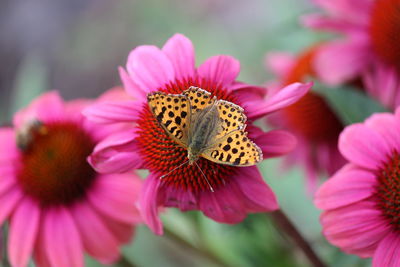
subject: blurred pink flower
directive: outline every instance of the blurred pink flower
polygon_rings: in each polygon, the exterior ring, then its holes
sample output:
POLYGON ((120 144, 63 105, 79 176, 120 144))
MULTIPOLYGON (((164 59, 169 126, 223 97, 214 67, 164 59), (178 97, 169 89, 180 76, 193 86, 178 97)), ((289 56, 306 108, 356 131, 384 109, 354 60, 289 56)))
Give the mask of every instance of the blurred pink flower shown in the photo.
POLYGON ((393 111, 399 106, 400 102, 400 76, 395 68, 391 66, 379 62, 375 62, 371 67, 371 68, 365 71, 362 76, 364 84, 365 89, 369 95, 376 99, 381 103, 387 108, 393 111))
MULTIPOLYGON (((339 135, 343 128, 343 126, 333 111, 321 96, 315 93, 310 91, 297 102, 279 111, 267 118, 267 121, 273 125, 289 131, 295 135, 298 141, 297 148, 286 157, 285 166, 292 166, 300 163, 304 167, 306 174, 308 191, 312 193, 316 190, 319 175, 324 174, 331 175, 346 163, 337 148, 337 143, 339 135)), ((276 92, 286 85, 295 82, 303 82, 311 77, 315 77, 313 65, 313 61, 320 45, 315 45, 297 56, 294 56, 287 53, 277 52, 268 54, 266 60, 267 68, 272 70, 279 80, 273 82, 276 92)))
POLYGON ((304 24, 314 29, 328 31, 343 34, 346 38, 338 40, 336 39, 323 45, 316 58, 315 67, 318 74, 323 81, 328 84, 337 84, 350 81, 359 78, 360 74, 370 67, 371 63, 377 60, 394 67, 400 72, 400 16, 398 11, 400 7, 400 1, 396 0, 339 0, 335 1, 327 0, 313 0, 317 5, 326 11, 325 15, 317 14, 308 15, 304 17, 304 24))
MULTIPOLYGON (((48 266, 67 267, 84 265, 83 251, 87 253, 103 263, 111 263, 119 258, 119 246, 130 241, 134 228, 134 224, 140 221, 140 214, 134 202, 138 195, 141 185, 140 180, 134 174, 97 174, 87 162, 87 158, 98 141, 110 133, 110 127, 100 127, 84 119, 80 112, 92 101, 77 100, 64 103, 57 92, 52 91, 44 94, 36 99, 26 108, 18 112, 14 117, 14 127, 4 127, 0 129, 0 224, 10 218, 8 249, 9 258, 12 266, 27 266, 32 253, 37 266, 48 266)), ((109 94, 116 94, 115 90, 109 94)))
POLYGON ((400 128, 400 109, 397 109, 395 114, 385 113, 374 114, 363 123, 359 123, 346 127, 339 137, 339 148, 342 154, 349 162, 321 187, 316 194, 315 205, 324 211, 321 216, 321 221, 323 228, 323 233, 330 242, 347 253, 355 254, 361 257, 373 257, 373 266, 400 266, 400 138, 399 134, 400 128))
POLYGON ((158 207, 176 207, 183 211, 192 210, 201 210, 207 216, 221 223, 239 223, 251 212, 262 212, 276 210, 278 206, 274 193, 264 181, 257 167, 235 167, 213 163, 203 158, 198 159, 198 164, 208 178, 215 192, 211 192, 198 168, 186 164, 163 179, 159 178, 186 161, 187 151, 170 138, 160 126, 148 107, 146 94, 155 91, 178 94, 192 86, 200 87, 210 92, 218 98, 227 100, 243 107, 248 118, 248 128, 249 136, 262 150, 265 158, 284 154, 292 150, 296 143, 294 137, 284 131, 272 131, 265 133, 251 123, 255 119, 291 104, 307 92, 312 85, 298 83, 290 85, 272 97, 265 98, 265 89, 236 81, 240 68, 239 61, 229 56, 222 55, 211 57, 196 69, 194 49, 190 40, 181 34, 176 34, 160 49, 152 45, 139 46, 130 53, 127 64, 127 71, 120 67, 120 73, 125 89, 135 100, 123 103, 98 104, 84 110, 90 119, 98 120, 97 114, 105 114, 104 110, 109 110, 108 122, 130 121, 132 128, 113 136, 96 146, 94 153, 90 157, 90 162, 100 172, 116 172, 139 168, 149 169, 150 173, 144 184, 141 199, 141 208, 145 221, 156 234, 162 234, 162 224, 158 216, 158 207))

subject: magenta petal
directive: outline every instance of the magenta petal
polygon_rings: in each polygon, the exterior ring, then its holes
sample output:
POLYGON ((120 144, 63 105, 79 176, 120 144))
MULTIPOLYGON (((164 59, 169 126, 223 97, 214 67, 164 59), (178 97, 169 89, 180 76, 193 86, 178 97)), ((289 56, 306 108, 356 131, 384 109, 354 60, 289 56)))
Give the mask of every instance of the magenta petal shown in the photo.
POLYGON ((171 62, 167 56, 158 48, 154 46, 146 45, 144 46, 140 46, 134 49, 130 54, 128 58, 127 67, 128 72, 133 82, 139 86, 141 90, 147 93, 153 91, 155 91, 162 87, 166 84, 170 82, 175 80, 175 75, 173 66, 171 62))
POLYGON ((398 232, 392 232, 386 236, 379 245, 373 257, 372 266, 377 267, 393 267, 400 266, 400 236, 398 232))
POLYGON ((53 267, 50 263, 46 253, 46 245, 44 241, 44 234, 43 236, 44 231, 43 227, 40 227, 35 246, 34 251, 34 261, 36 266, 45 267, 53 267))
MULTIPOLYGON (((334 176, 324 183, 317 192, 315 198, 315 205, 319 208, 324 210, 329 209, 334 209, 343 206, 368 198, 374 193, 377 180, 374 173, 361 169, 354 168, 348 170, 340 171, 334 176)), ((342 167, 347 169, 348 166, 342 167)))
POLYGON ((321 46, 315 58, 315 62, 314 66, 318 76, 324 82, 330 85, 336 85, 354 78, 361 74, 370 59, 370 49, 368 46, 368 42, 363 39, 359 40, 344 41, 336 42, 321 46))
POLYGON ((67 209, 63 207, 47 210, 44 219, 44 239, 47 257, 52 266, 63 267, 84 267, 83 256, 83 250, 81 240, 78 231, 71 215, 67 209))
POLYGON ((117 221, 114 219, 107 216, 102 216, 104 222, 107 226, 107 227, 117 240, 120 244, 127 244, 131 241, 134 234, 135 226, 130 223, 124 223, 117 221))
POLYGON ((233 224, 241 222, 246 216, 248 211, 246 209, 242 204, 241 193, 239 189, 234 183, 228 183, 214 192, 202 192, 199 202, 199 207, 205 215, 218 222, 225 223, 233 224))
POLYGON ((141 220, 140 215, 135 203, 138 199, 141 186, 140 178, 133 174, 115 174, 111 175, 103 175, 99 177, 93 189, 88 194, 88 198, 91 204, 102 214, 119 221, 127 223, 136 223, 141 220))
POLYGON ((180 80, 191 77, 194 77, 195 73, 195 57, 194 48, 192 42, 185 36, 181 34, 176 34, 170 38, 163 47, 162 50, 168 57, 174 67, 176 79, 180 79, 180 80))
POLYGON ((223 186, 219 188, 214 192, 203 192, 200 196, 199 207, 205 215, 219 222, 232 224, 241 222, 246 217, 248 213, 272 211, 277 209, 278 205, 274 194, 262 179, 261 175, 256 167, 246 167, 248 168, 243 168, 223 186))
POLYGON ((160 180, 159 176, 149 175, 149 177, 145 180, 141 194, 140 199, 140 207, 144 221, 155 234, 159 235, 163 235, 163 230, 162 223, 158 215, 158 202, 157 204, 158 193, 160 186, 160 180))
POLYGON ((286 52, 271 52, 266 55, 265 62, 266 67, 271 70, 274 74, 276 76, 281 77, 285 77, 289 72, 293 66, 296 60, 295 56, 286 52))
POLYGON ((139 101, 145 101, 147 92, 139 86, 133 82, 132 78, 129 75, 122 67, 119 67, 119 72, 121 80, 123 84, 123 86, 127 93, 135 99, 139 101))
POLYGON ((391 155, 392 151, 385 141, 385 139, 375 131, 363 124, 360 123, 347 126, 340 135, 339 140, 339 150, 346 159, 353 163, 369 169, 377 169, 387 160, 387 156, 391 155))
POLYGON ((400 78, 397 70, 394 66, 389 66, 378 61, 374 64, 364 73, 363 80, 366 89, 369 94, 379 101, 385 106, 392 110, 394 110, 400 103, 400 78))
POLYGON ((19 151, 16 145, 16 133, 14 129, 10 127, 3 127, 1 128, 0 129, 0 162, 8 161, 14 158, 18 155, 19 151))
POLYGON ((21 191, 17 188, 14 188, 0 195, 0 225, 3 223, 14 209, 23 196, 21 191))
POLYGON ((88 253, 99 261, 104 264, 109 264, 117 260, 119 256, 119 250, 117 241, 110 231, 92 208, 86 203, 82 203, 74 206, 71 211, 71 214, 73 217, 81 236, 83 245, 88 253))
POLYGON ((137 151, 135 137, 136 139, 136 134, 129 131, 114 134, 99 143, 95 148, 93 153, 88 157, 88 161, 98 172, 105 173, 111 173, 124 172, 140 167, 142 163, 141 157, 136 151, 137 151))
POLYGON ((325 16, 326 15, 314 14, 308 14, 300 18, 301 24, 308 28, 316 30, 324 30, 336 32, 341 33, 350 33, 348 34, 354 33, 360 31, 360 25, 352 24, 347 21, 325 16))
POLYGON ((285 131, 279 130, 274 130, 264 133, 256 137, 255 142, 261 149, 263 153, 263 159, 280 156, 288 153, 292 151, 296 147, 297 143, 297 139, 291 134, 285 131))
POLYGON ((324 9, 328 12, 330 16, 346 19, 350 23, 352 22, 361 25, 365 25, 370 19, 370 13, 374 0, 338 0, 334 1, 328 0, 314 0, 314 2, 324 9))
POLYGON ((236 182, 245 196, 249 202, 248 206, 251 205, 252 211, 255 212, 273 211, 279 208, 279 206, 275 195, 271 188, 268 186, 262 178, 262 176, 258 168, 254 166, 251 167, 241 168, 240 172, 237 175, 236 182))
POLYGON ((251 113, 251 117, 256 118, 263 116, 288 106, 296 102, 308 92, 313 85, 313 83, 294 83, 287 86, 278 91, 274 94, 265 100, 254 103, 252 110, 245 110, 251 113))
POLYGON ((40 214, 40 210, 35 203, 28 199, 24 199, 18 206, 13 214, 11 221, 10 228, 10 233, 8 246, 10 261, 13 266, 18 267, 22 267, 27 265, 29 260, 32 253, 38 231, 39 226, 40 214))
POLYGON ((376 209, 376 205, 375 201, 364 200, 359 202, 340 208, 324 212, 321 216, 321 222, 323 226, 323 233, 331 243, 341 248, 346 252, 359 255, 361 257, 370 257, 374 252, 378 244, 391 229, 391 225, 383 218, 380 211, 376 209))
POLYGON ((60 96, 57 91, 51 91, 41 95, 37 98, 26 108, 21 110, 14 115, 13 123, 16 128, 21 127, 25 123, 29 122, 30 120, 37 119, 41 121, 46 122, 58 120, 64 117, 64 105, 62 100, 60 96))
POLYGON ((123 101, 119 102, 100 102, 92 105, 83 110, 83 114, 90 120, 96 123, 105 124, 111 123, 126 122, 131 122, 135 120, 138 116, 139 110, 137 103, 133 101, 123 101))
POLYGON ((381 135, 384 139, 389 147, 398 151, 400 151, 400 139, 398 134, 400 131, 400 125, 393 114, 387 113, 378 113, 371 116, 365 121, 365 125, 369 127, 381 135))
POLYGON ((164 207, 176 207, 183 211, 193 210, 198 209, 198 203, 197 196, 193 192, 184 190, 180 188, 170 187, 167 186, 162 188, 161 193, 158 193, 158 197, 161 204, 162 202, 164 207))
POLYGON ((231 84, 235 80, 238 75, 240 71, 240 65, 239 61, 234 58, 230 56, 224 55, 220 55, 218 56, 214 56, 206 60, 198 69, 198 73, 200 77, 204 78, 209 81, 220 83, 225 86, 231 84))

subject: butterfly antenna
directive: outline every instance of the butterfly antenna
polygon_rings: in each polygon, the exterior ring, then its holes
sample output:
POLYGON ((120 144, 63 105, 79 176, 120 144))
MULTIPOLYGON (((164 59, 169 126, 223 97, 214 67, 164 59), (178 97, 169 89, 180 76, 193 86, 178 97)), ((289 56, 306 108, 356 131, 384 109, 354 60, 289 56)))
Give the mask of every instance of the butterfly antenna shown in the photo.
POLYGON ((194 162, 202 174, 206 181, 209 187, 211 192, 214 192, 214 190, 206 176, 202 170, 199 166, 196 161, 194 162))
POLYGON ((181 164, 170 171, 168 173, 161 176, 160 175, 160 179, 162 179, 169 175, 170 174, 177 169, 181 167, 190 161, 188 159, 187 161, 181 164))

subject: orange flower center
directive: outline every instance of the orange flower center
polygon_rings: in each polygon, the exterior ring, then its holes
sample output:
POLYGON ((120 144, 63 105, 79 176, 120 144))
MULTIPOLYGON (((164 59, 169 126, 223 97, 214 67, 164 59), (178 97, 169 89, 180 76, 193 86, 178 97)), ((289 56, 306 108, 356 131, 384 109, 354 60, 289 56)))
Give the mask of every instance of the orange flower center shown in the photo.
MULTIPOLYGON (((187 191, 197 192, 202 191, 210 191, 207 181, 208 180, 213 189, 215 189, 224 184, 226 180, 236 173, 237 169, 236 167, 218 164, 207 160, 203 158, 199 158, 196 162, 203 172, 207 179, 205 179, 199 168, 195 165, 186 164, 178 168, 177 167, 188 160, 187 155, 187 149, 181 147, 173 140, 169 137, 165 131, 159 124, 149 108, 147 103, 145 103, 137 122, 138 128, 138 143, 139 149, 145 163, 145 167, 151 171, 149 172, 154 172, 161 176, 168 173, 168 175, 162 178, 162 186, 170 186, 187 191)), ((236 101, 235 97, 228 93, 221 85, 197 78, 183 81, 177 81, 159 89, 161 91, 172 94, 178 94, 192 86, 199 87, 208 91, 219 99, 223 99, 232 102, 236 101)))
POLYGON ((400 0, 376 0, 371 14, 370 29, 370 35, 373 48, 377 55, 384 61, 395 66, 400 70, 400 4, 400 0))
MULTIPOLYGON (((309 92, 294 104, 286 108, 282 111, 286 119, 289 128, 308 139, 316 142, 336 139, 343 127, 341 123, 334 113, 322 97, 312 92, 309 92)), ((311 62, 317 50, 318 46, 314 46, 299 57, 298 61, 295 64, 285 80, 285 84, 290 84, 295 82, 304 81, 309 76, 313 76, 314 73, 311 62)))
POLYGON ((26 194, 37 200, 43 205, 50 205, 69 204, 85 196, 87 190, 94 180, 96 173, 86 161, 87 156, 91 153, 95 145, 94 141, 81 127, 74 123, 70 122, 54 122, 43 125, 32 127, 27 134, 28 143, 21 147, 21 157, 22 163, 21 170, 18 176, 18 180, 26 194))
POLYGON ((400 156, 398 152, 394 152, 391 159, 385 164, 378 174, 378 178, 379 184, 376 189, 376 194, 379 200, 378 202, 378 206, 382 211, 384 215, 390 222, 396 230, 400 230, 400 156))

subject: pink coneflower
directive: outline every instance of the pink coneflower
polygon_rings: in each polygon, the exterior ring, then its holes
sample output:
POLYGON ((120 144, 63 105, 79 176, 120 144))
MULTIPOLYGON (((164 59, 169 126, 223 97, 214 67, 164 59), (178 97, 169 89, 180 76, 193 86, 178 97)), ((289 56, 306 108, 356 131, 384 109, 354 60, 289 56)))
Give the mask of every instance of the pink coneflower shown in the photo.
POLYGON ((373 266, 400 266, 400 260, 400 138, 399 134, 400 126, 400 109, 396 109, 396 114, 382 113, 373 115, 363 123, 359 123, 346 127, 340 136, 339 143, 339 150, 349 162, 321 187, 317 192, 315 202, 318 208, 324 210, 321 216, 321 222, 323 226, 323 233, 329 241, 347 253, 355 254, 361 257, 373 257, 373 266))
MULTIPOLYGON (((337 148, 337 143, 338 137, 343 128, 342 124, 323 98, 314 92, 309 92, 295 103, 275 113, 268 121, 274 125, 288 130, 296 135, 298 142, 296 149, 289 154, 286 161, 287 165, 301 164, 305 169, 307 176, 308 191, 313 192, 316 188, 317 177, 321 174, 326 174, 331 175, 345 163, 337 148)), ((315 55, 318 51, 319 45, 310 48, 296 57, 283 53, 272 53, 267 56, 267 65, 278 77, 280 81, 274 82, 277 91, 281 87, 297 81, 304 81, 311 77, 315 77, 313 62, 315 55)))
POLYGON ((111 132, 108 128, 97 126, 84 119, 80 111, 92 102, 84 100, 78 100, 64 103, 56 91, 44 94, 35 100, 26 108, 17 113, 14 118, 14 127, 4 127, 0 129, 0 222, 10 219, 8 249, 8 254, 12 266, 27 266, 32 253, 37 266, 84 266, 83 252, 86 252, 101 262, 110 263, 119 258, 119 246, 129 241, 133 233, 133 224, 141 219, 134 203, 140 189, 140 180, 133 174, 98 174, 86 161, 98 141, 111 132))
POLYGON ((364 87, 368 94, 381 103, 387 108, 393 112, 400 103, 400 76, 395 68, 391 66, 379 62, 375 62, 369 69, 364 72, 362 77, 364 83, 364 87))
POLYGON ((326 30, 331 32, 343 34, 345 39, 332 41, 324 45, 320 51, 316 59, 316 70, 319 76, 327 83, 332 84, 336 84, 351 80, 358 78, 363 71, 368 68, 372 62, 378 60, 395 68, 400 72, 400 48, 398 44, 400 43, 400 11, 400 0, 341 0, 337 1, 323 0, 313 0, 317 5, 326 10, 326 15, 315 14, 306 16, 304 21, 306 25, 315 29, 326 30))
POLYGON ((110 119, 116 122, 123 121, 129 116, 133 127, 99 144, 90 158, 91 164, 100 171, 111 172, 136 168, 148 169, 150 173, 146 180, 142 191, 141 204, 144 219, 155 233, 162 234, 162 225, 158 215, 158 207, 177 207, 183 211, 192 210, 201 210, 207 216, 219 222, 228 223, 236 223, 242 221, 248 213, 270 211, 279 208, 274 194, 263 180, 257 167, 236 167, 214 163, 203 158, 196 161, 200 168, 187 164, 180 167, 175 172, 169 173, 187 160, 187 151, 168 136, 149 109, 147 98, 148 93, 158 91, 175 94, 180 94, 191 86, 199 87, 209 92, 218 99, 222 99, 235 103, 243 108, 248 119, 247 124, 248 137, 261 148, 265 158, 286 153, 294 147, 295 139, 288 133, 281 131, 272 131, 265 133, 250 123, 255 119, 292 103, 307 92, 311 86, 298 83, 290 85, 274 96, 264 99, 265 89, 235 81, 240 69, 239 61, 231 57, 222 55, 211 57, 196 69, 192 42, 183 35, 176 34, 160 49, 154 46, 140 46, 133 50, 129 56, 127 64, 127 72, 121 68, 120 72, 126 91, 136 100, 129 103, 112 103, 95 105, 85 111, 88 117, 95 120, 104 114, 104 110, 117 110, 109 114, 110 119), (203 177, 206 176, 214 191, 213 193, 203 177), (161 178, 165 174, 169 175, 161 178))

